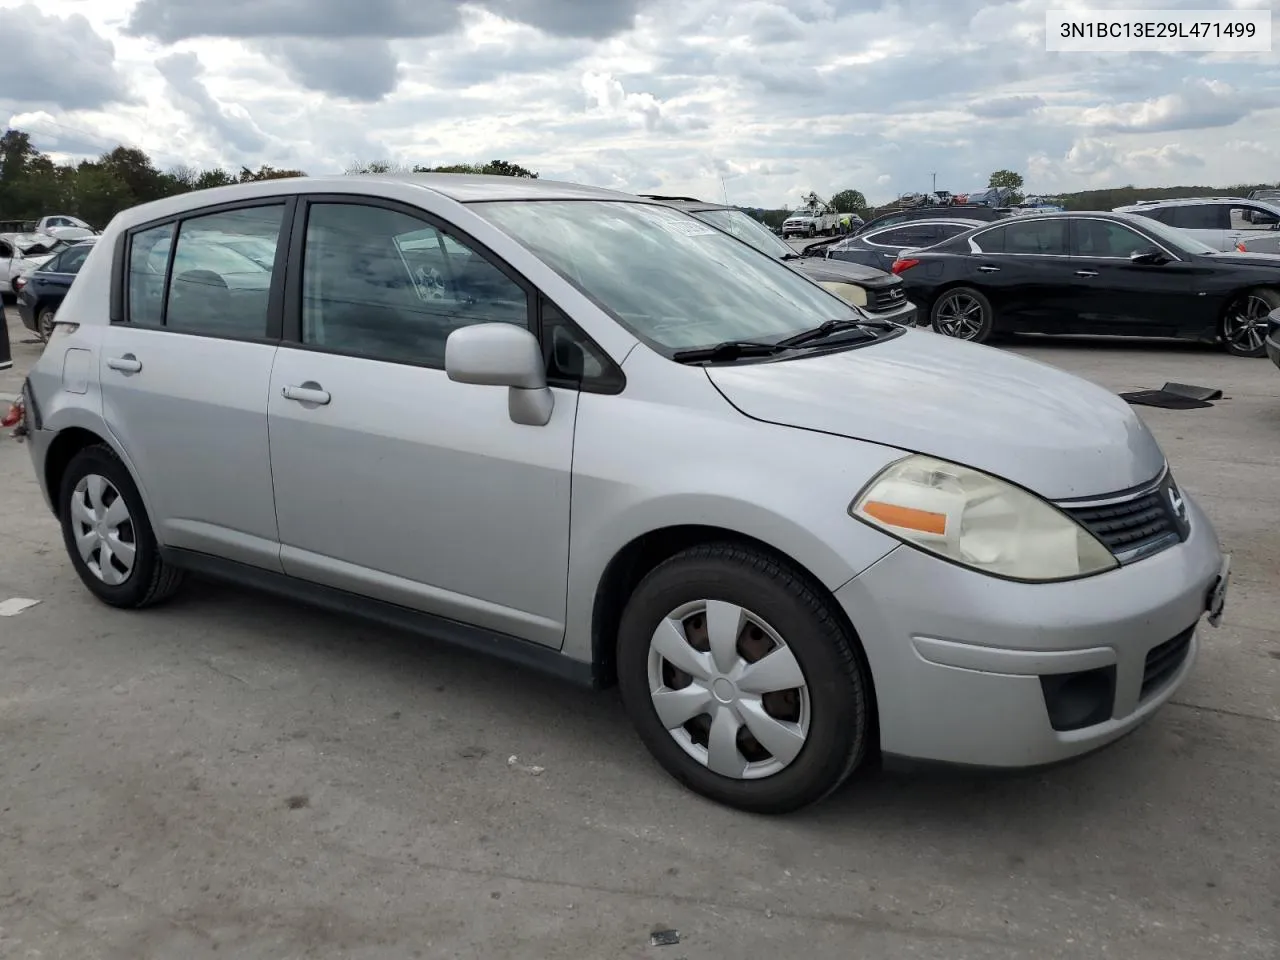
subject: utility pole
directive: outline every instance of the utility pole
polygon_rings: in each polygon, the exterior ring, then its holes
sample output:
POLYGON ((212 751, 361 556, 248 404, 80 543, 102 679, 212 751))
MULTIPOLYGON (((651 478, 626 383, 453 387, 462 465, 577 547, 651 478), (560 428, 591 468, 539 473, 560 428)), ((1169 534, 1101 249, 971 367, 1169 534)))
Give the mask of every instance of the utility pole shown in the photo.
POLYGON ((934 172, 931 174, 932 178, 932 192, 936 194, 936 179, 938 173, 934 172))

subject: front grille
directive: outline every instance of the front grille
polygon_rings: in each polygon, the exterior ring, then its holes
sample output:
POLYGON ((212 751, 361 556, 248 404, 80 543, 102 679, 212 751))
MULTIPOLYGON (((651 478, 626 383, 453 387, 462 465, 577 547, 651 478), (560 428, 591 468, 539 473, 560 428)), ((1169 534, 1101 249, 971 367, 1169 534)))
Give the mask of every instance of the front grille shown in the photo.
POLYGON ((1170 476, 1166 475, 1158 486, 1126 498, 1076 505, 1067 502, 1058 505, 1097 538, 1123 563, 1140 559, 1180 542, 1187 534, 1185 510, 1181 517, 1176 513, 1174 503, 1182 504, 1181 496, 1170 476))
POLYGON ((1140 697, 1143 700, 1163 688, 1183 664, 1187 656, 1195 627, 1191 626, 1173 638, 1153 648, 1148 652, 1145 662, 1140 697))
POLYGON ((906 301, 906 295, 901 283, 887 287, 869 290, 867 309, 873 312, 885 312, 898 309, 906 301))

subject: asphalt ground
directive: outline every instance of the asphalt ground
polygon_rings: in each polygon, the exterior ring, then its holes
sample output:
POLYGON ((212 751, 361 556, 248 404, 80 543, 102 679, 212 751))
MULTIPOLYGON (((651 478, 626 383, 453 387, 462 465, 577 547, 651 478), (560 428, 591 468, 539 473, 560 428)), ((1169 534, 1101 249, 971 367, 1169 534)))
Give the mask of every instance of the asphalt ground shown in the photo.
MULTIPOLYGON (((0 957, 142 960, 233 958, 755 958, 1074 958, 1275 960, 1280 954, 1280 375, 1266 360, 1238 360, 1196 346, 1034 342, 1010 346, 1121 391, 1177 381, 1222 387, 1227 398, 1199 411, 1136 408, 1162 442, 1182 486, 1202 502, 1234 558, 1234 584, 1221 630, 1209 630, 1190 681, 1150 722, 1112 748, 1053 771, 1002 777, 876 773, 859 779, 822 805, 785 818, 752 817, 699 800, 665 777, 632 733, 614 692, 585 692, 426 641, 217 584, 194 581, 169 605, 143 613, 118 612, 95 602, 76 580, 21 443, 0 436, 0 599, 29 598, 40 602, 0 621, 0 957), (649 946, 654 930, 678 930, 679 944, 649 946)), ((0 395, 12 394, 39 350, 10 318, 17 369, 0 373, 0 395)))

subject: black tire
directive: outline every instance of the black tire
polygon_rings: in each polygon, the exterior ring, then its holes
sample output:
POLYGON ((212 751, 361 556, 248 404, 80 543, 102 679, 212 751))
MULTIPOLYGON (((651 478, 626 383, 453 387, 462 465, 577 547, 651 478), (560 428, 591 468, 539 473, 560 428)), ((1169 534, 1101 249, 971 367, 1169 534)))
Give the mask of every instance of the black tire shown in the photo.
POLYGON ((46 341, 50 338, 53 328, 56 315, 56 309, 47 306, 41 305, 38 309, 36 320, 36 333, 42 340, 46 341))
POLYGON ((135 483, 124 465, 108 446, 99 444, 80 450, 68 464, 60 485, 58 505, 65 545, 72 563, 85 586, 102 601, 114 607, 136 609, 158 604, 171 596, 183 582, 183 571, 167 563, 161 558, 151 525, 135 483), (122 583, 108 584, 90 569, 76 545, 76 521, 73 517, 72 505, 79 482, 90 475, 102 476, 115 488, 128 510, 134 553, 132 568, 122 583))
POLYGON ((821 800, 847 780, 867 754, 872 728, 870 679, 860 647, 817 586, 799 572, 767 554, 735 544, 721 543, 692 547, 663 562, 645 577, 628 600, 619 628, 617 661, 620 693, 637 732, 654 757, 670 775, 696 793, 740 810, 765 814, 784 814, 821 800), (648 669, 651 638, 664 617, 684 604, 701 599, 721 600, 740 605, 768 622, 785 641, 804 675, 809 705, 809 727, 806 742, 794 759, 777 773, 756 779, 739 779, 715 773, 686 752, 659 719, 650 694, 648 669))
POLYGON ((934 331, 942 335, 975 343, 985 343, 991 339, 994 326, 994 311, 989 300, 979 291, 970 287, 954 287, 946 291, 935 300, 930 310, 930 322, 934 331), (949 320, 947 311, 961 309, 967 297, 978 312, 977 327, 961 326, 949 320))
POLYGON ((807 236, 812 239, 816 234, 816 229, 814 225, 810 224, 807 230, 807 236))
POLYGON ((1266 288, 1255 288, 1236 297, 1229 303, 1219 324, 1219 336, 1222 349, 1229 355, 1244 358, 1259 358, 1265 356, 1265 339, 1267 327, 1267 314, 1280 307, 1280 292, 1266 288), (1261 310, 1260 316, 1255 317, 1250 330, 1242 328, 1234 315, 1242 309, 1250 315, 1261 310), (1265 303, 1265 311, 1260 305, 1265 303))

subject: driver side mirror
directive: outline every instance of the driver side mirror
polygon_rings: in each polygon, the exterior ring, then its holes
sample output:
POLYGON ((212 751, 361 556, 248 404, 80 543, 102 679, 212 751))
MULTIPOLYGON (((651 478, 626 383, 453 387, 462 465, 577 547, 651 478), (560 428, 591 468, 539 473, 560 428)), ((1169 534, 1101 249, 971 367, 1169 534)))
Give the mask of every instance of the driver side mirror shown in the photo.
POLYGON ((496 322, 472 325, 455 330, 448 337, 445 347, 445 371, 451 381, 508 388, 508 409, 511 420, 521 425, 544 426, 550 421, 554 406, 554 396, 547 385, 544 359, 537 340, 528 329, 511 324, 496 322))
POLYGON ((1161 265, 1169 262, 1169 257, 1160 250, 1153 248, 1147 250, 1135 251, 1131 253, 1129 258, 1132 263, 1144 265, 1161 265))

